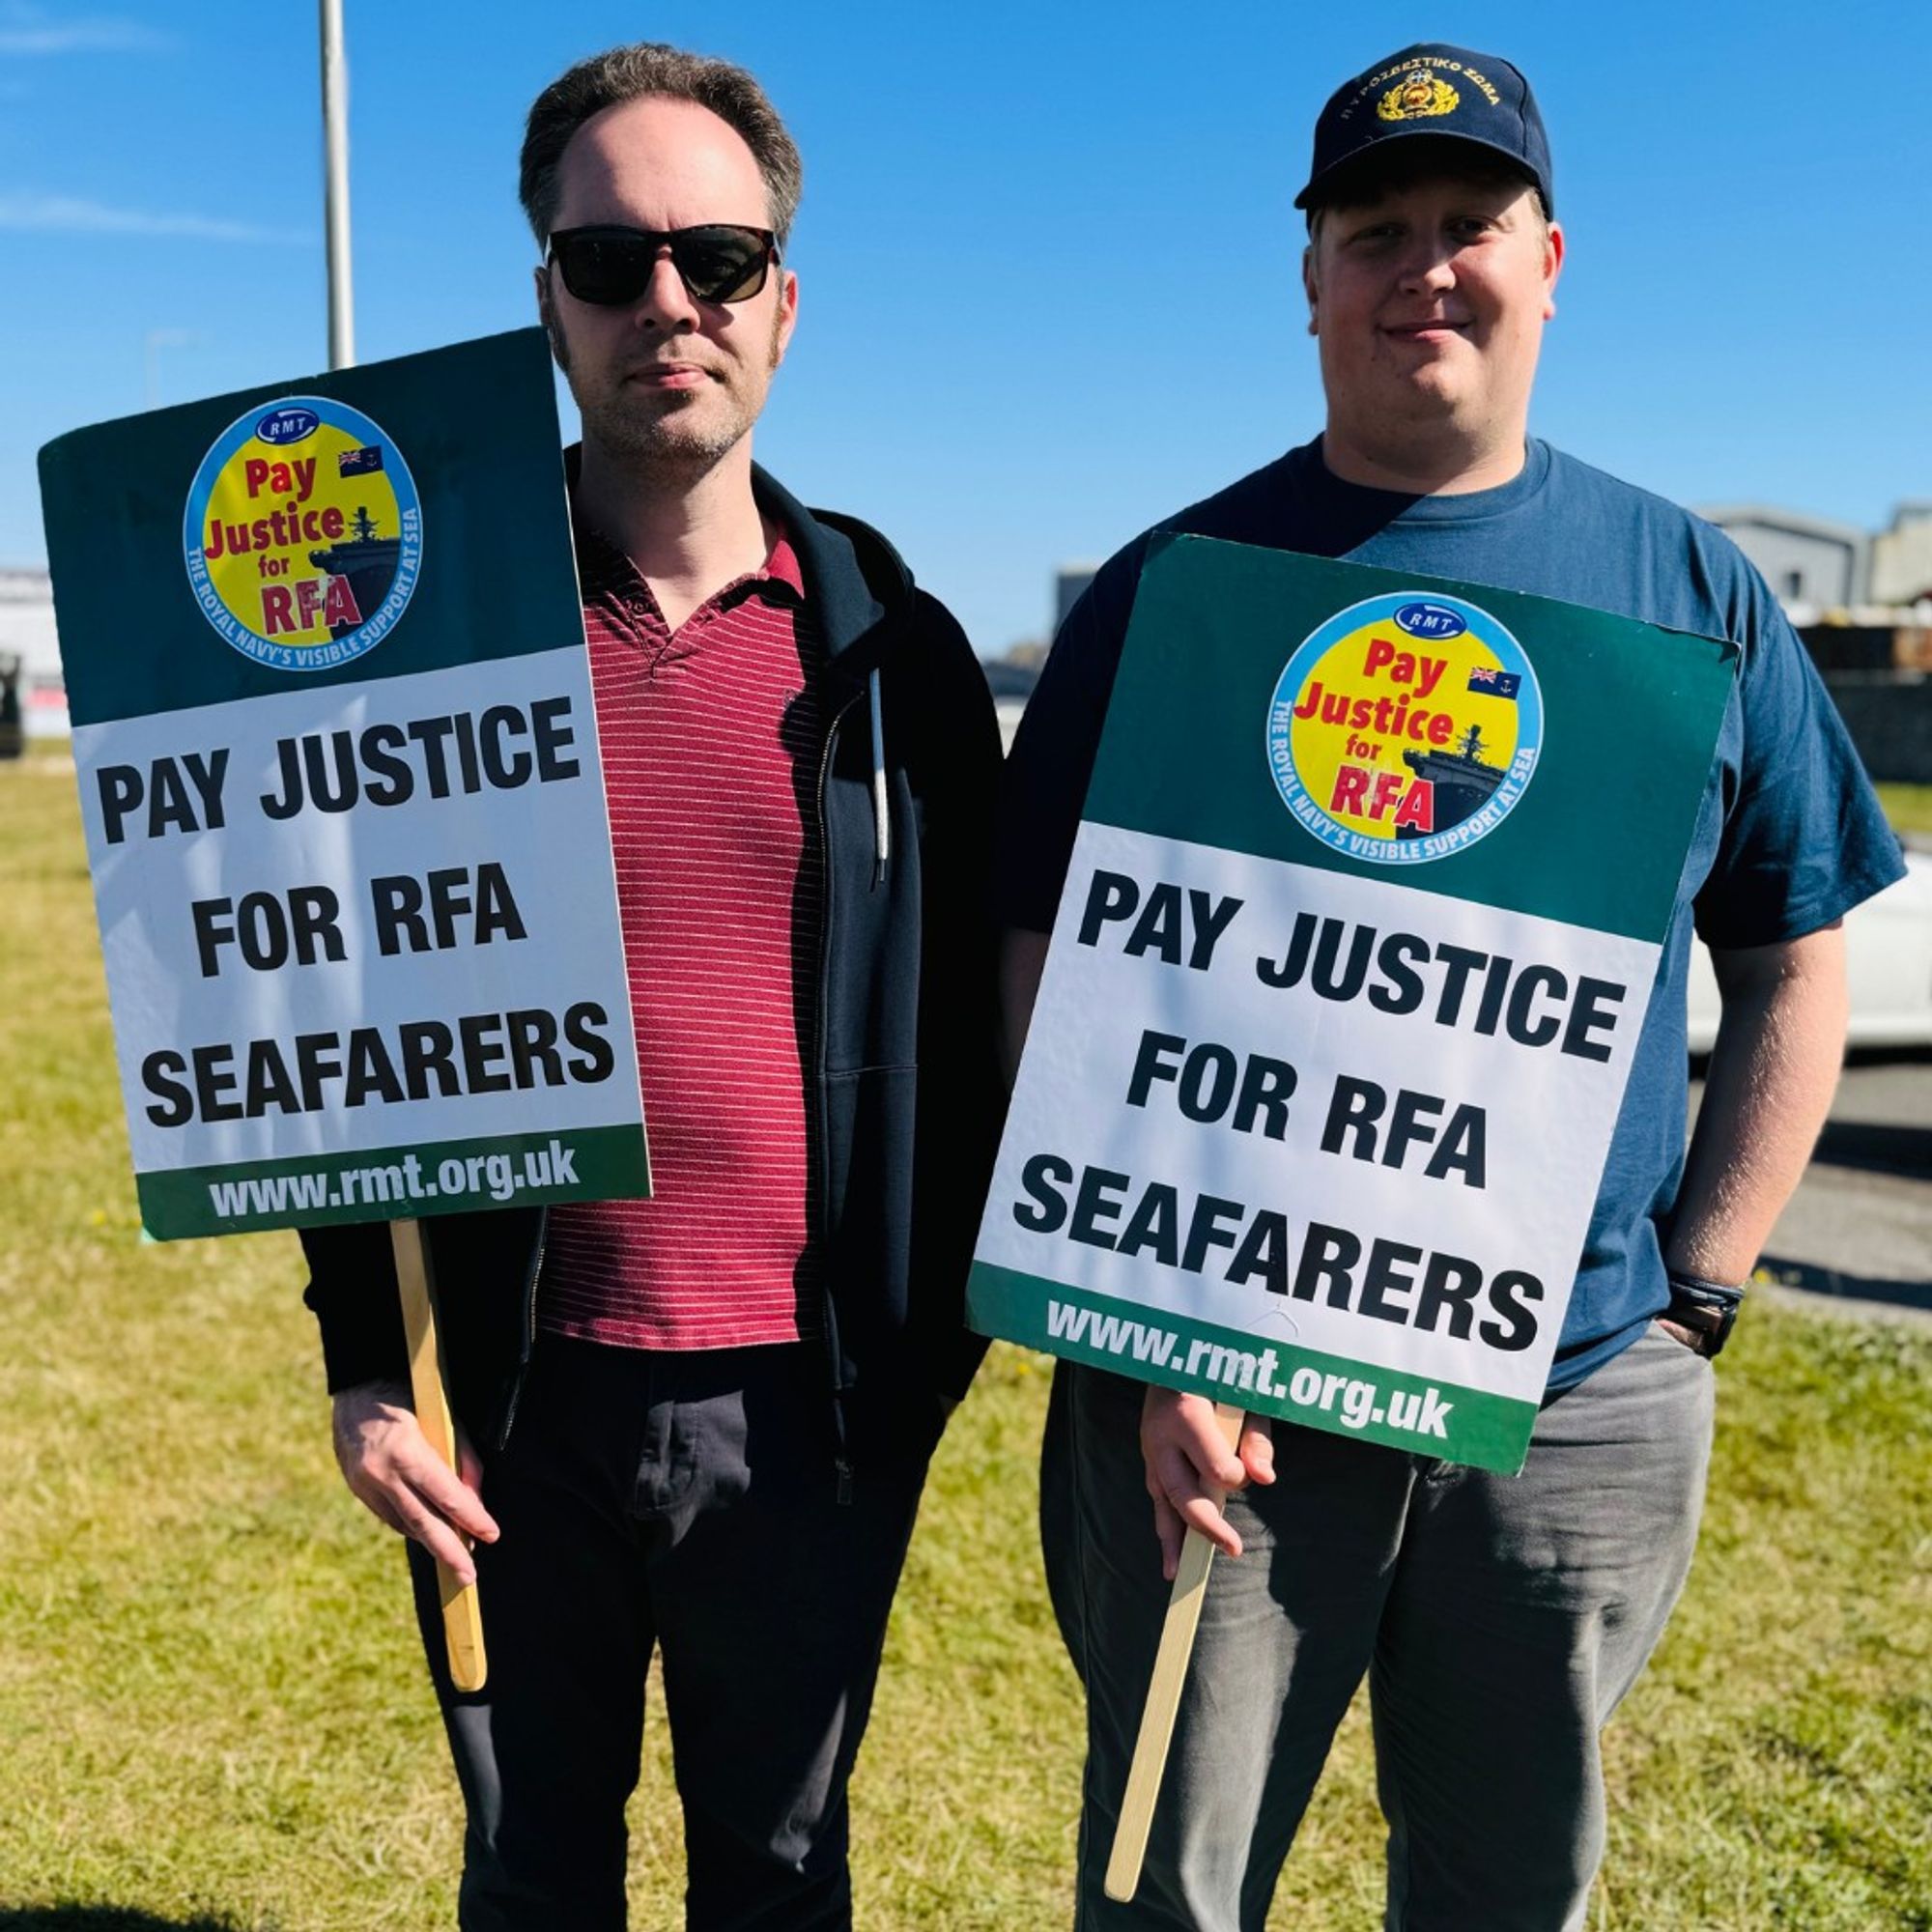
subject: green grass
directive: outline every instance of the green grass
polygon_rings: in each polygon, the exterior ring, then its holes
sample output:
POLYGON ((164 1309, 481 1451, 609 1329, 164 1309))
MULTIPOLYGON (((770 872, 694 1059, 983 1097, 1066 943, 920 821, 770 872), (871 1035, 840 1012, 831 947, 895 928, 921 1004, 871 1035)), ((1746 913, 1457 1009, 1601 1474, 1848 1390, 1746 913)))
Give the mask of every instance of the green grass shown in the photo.
MULTIPOLYGON (((0 1292, 9 1345, 0 1357, 0 1932, 419 1928, 451 1923, 461 1819, 392 1543, 339 1490, 293 1236, 143 1246, 136 1224, 71 777, 30 763, 0 772, 0 1044, 8 1076, 0 1130, 0 1292)), ((1607 1743, 1613 1820, 1595 1932, 1863 1932, 1932 1924, 1932 1461, 1924 1437, 1932 1346, 1924 1330, 1829 1319, 1771 1304, 1755 1308, 1721 1368, 1719 1446, 1701 1550, 1685 1605, 1607 1743)), ((874 1725, 854 1791, 862 1925, 1037 1931, 1067 1922, 1081 1708, 1044 1601, 1034 1531, 1034 1461, 1047 1380, 1037 1360, 1000 1349, 941 1453, 897 1607, 874 1725)), ((1351 1716, 1286 1878, 1272 1923, 1305 1932, 1369 1932, 1379 1923, 1379 1835, 1360 1709, 1351 1716)), ((634 1923, 647 1932, 679 1924, 679 1836, 662 1729, 657 1723, 634 1819, 634 1923)))
POLYGON ((1903 833, 1932 834, 1932 784, 1884 783, 1876 787, 1885 811, 1894 830, 1903 833))

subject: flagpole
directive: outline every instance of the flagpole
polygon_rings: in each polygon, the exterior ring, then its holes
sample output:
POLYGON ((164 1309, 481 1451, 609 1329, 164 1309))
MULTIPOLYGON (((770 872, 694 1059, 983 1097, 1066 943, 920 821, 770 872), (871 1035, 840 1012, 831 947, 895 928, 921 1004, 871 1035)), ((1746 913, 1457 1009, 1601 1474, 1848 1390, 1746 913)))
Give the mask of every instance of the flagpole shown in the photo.
POLYGON ((348 154, 348 79, 341 0, 319 0, 325 161, 325 208, 327 290, 328 366, 333 369, 353 366, 355 361, 351 267, 348 154))

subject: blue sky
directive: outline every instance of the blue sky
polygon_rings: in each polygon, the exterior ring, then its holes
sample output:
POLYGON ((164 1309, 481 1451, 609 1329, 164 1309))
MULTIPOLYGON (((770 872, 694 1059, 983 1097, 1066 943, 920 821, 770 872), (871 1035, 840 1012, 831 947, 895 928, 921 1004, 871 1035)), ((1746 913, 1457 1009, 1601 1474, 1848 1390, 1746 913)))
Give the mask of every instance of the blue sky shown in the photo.
MULTIPOLYGON (((1340 79, 1415 39, 1443 39, 1510 57, 1530 73, 1550 127, 1569 255, 1532 425, 1577 455, 1686 502, 1770 500, 1876 527, 1901 497, 1932 497, 1931 6, 1638 0, 1630 6, 1275 4, 924 7, 812 4, 502 6, 348 0, 358 350, 370 361, 527 322, 532 246, 514 203, 515 153, 528 98, 577 56, 643 32, 742 60, 758 71, 805 150, 808 190, 790 259, 802 276, 802 327, 759 434, 759 457, 802 496, 879 522, 988 653, 1045 628, 1055 563, 1106 554, 1141 526, 1319 430, 1321 405, 1298 285, 1298 187, 1315 112, 1340 79)), ((314 371, 326 361, 315 8, 304 0, 0 0, 0 267, 10 296, 0 365, 0 565, 43 559, 34 452, 77 424, 314 371)))

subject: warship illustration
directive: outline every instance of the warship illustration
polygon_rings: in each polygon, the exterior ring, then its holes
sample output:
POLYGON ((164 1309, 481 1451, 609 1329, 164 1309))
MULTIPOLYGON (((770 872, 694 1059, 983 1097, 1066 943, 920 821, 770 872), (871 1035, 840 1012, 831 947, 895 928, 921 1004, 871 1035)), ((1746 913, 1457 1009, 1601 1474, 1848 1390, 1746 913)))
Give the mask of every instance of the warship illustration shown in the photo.
MULTIPOLYGON (((1488 762, 1482 754, 1487 749, 1479 725, 1471 725, 1459 741, 1454 752, 1407 750, 1404 753, 1405 761, 1418 776, 1431 781, 1434 789, 1433 832, 1439 833, 1466 819, 1486 803, 1506 776, 1506 767, 1488 762)), ((1405 825, 1398 828, 1397 838, 1430 836, 1415 826, 1405 825)))
MULTIPOLYGON (((401 538, 380 536, 378 526, 364 506, 356 507, 351 539, 308 554, 310 562, 330 575, 347 579, 361 619, 366 619, 380 607, 394 581, 401 551, 401 538)), ((330 625, 332 638, 358 627, 354 621, 330 625)))

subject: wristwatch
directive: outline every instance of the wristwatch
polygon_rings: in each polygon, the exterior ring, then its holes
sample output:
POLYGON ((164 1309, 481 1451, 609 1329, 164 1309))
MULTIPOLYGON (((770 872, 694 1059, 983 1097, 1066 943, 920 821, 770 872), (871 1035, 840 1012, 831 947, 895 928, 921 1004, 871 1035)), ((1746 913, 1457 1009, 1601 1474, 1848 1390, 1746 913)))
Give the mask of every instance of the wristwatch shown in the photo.
POLYGON ((1717 1357, 1729 1338, 1747 1289, 1743 1285, 1732 1286, 1673 1269, 1667 1271, 1671 1304, 1661 1320, 1680 1330, 1688 1346, 1706 1358, 1717 1357))

